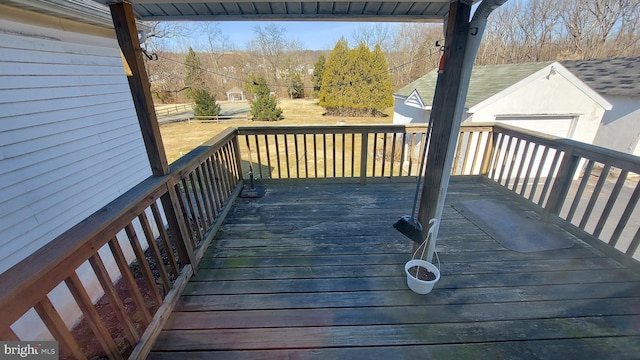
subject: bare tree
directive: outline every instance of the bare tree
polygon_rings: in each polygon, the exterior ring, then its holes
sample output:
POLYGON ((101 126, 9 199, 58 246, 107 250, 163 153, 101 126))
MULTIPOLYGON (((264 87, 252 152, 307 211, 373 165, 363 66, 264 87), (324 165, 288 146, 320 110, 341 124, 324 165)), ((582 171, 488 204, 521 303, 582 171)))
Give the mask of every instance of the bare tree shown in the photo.
POLYGON ((440 54, 439 47, 435 45, 437 41, 442 39, 443 34, 441 25, 418 23, 412 23, 410 24, 401 24, 393 35, 391 44, 391 48, 387 52, 387 58, 395 87, 397 88, 405 85, 437 67, 440 54))
POLYGON ((393 35, 391 27, 387 24, 379 23, 373 24, 363 24, 358 26, 351 36, 351 43, 356 44, 364 43, 368 48, 375 48, 376 45, 380 45, 383 51, 389 51, 393 40, 393 35))

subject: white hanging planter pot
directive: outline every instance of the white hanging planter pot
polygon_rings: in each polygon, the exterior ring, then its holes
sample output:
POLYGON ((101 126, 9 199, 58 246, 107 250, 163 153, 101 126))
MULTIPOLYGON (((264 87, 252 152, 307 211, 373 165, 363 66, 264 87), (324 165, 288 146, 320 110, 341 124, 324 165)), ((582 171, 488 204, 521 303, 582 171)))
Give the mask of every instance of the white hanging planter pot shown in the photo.
POLYGON ((440 280, 440 270, 433 264, 424 260, 418 259, 412 259, 405 264, 405 271, 407 279, 407 285, 412 291, 418 294, 427 294, 431 292, 434 286, 440 280), (425 275, 429 272, 435 275, 435 279, 429 280, 428 281, 425 275), (417 271, 411 269, 415 267, 418 267, 417 271))

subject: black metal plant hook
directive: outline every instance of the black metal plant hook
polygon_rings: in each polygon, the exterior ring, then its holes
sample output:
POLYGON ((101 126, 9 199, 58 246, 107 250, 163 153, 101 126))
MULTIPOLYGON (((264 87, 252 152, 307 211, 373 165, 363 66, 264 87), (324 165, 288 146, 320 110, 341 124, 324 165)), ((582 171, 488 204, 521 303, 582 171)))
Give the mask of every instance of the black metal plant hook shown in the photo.
POLYGON ((141 50, 145 56, 146 56, 148 60, 153 61, 157 61, 158 59, 158 55, 157 53, 153 53, 149 54, 146 49, 142 48, 141 49, 141 50))

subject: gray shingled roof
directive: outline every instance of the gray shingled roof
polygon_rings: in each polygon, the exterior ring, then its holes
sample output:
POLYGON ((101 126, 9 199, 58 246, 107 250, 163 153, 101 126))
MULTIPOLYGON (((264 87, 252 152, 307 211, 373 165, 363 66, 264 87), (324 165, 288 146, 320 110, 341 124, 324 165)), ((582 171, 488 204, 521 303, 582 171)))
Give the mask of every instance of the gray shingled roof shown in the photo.
MULTIPOLYGON (((540 62, 538 63, 512 64, 501 65, 479 66, 474 67, 471 78, 467 97, 465 107, 470 108, 511 86, 538 71, 551 64, 553 62, 540 62)), ((437 78, 437 71, 435 70, 400 89, 393 95, 408 97, 415 88, 416 88, 426 105, 431 106, 435 90, 435 86, 437 78)))
POLYGON ((640 97, 640 57, 623 57, 619 58, 597 59, 568 61, 561 61, 560 63, 582 81, 601 95, 616 95, 640 97))

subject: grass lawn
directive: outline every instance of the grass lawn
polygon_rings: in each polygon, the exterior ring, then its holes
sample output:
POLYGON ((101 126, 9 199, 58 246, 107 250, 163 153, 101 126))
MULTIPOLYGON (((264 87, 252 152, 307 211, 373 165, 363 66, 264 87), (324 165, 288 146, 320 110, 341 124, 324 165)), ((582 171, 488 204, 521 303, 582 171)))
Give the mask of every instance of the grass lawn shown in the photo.
POLYGON ((163 124, 160 128, 165 149, 170 163, 182 156, 228 127, 234 127, 256 125, 283 126, 294 125, 334 125, 339 122, 346 124, 391 124, 393 111, 390 107, 386 112, 388 117, 349 117, 323 116, 324 109, 318 105, 317 100, 305 99, 279 99, 279 105, 283 110, 284 119, 277 122, 264 122, 258 121, 254 122, 242 119, 222 120, 218 123, 214 122, 186 122, 163 124))

